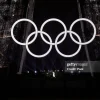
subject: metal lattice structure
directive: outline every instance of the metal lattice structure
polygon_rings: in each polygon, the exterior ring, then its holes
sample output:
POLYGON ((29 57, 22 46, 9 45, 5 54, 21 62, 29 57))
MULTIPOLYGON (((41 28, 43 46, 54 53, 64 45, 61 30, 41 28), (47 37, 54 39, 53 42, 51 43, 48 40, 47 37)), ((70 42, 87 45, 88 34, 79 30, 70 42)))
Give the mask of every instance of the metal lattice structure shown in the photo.
MULTIPOLYGON (((92 48, 94 52, 94 59, 92 60, 100 60, 99 57, 100 59, 100 0, 85 0, 84 9, 84 11, 85 17, 93 21, 97 29, 97 35, 92 45, 92 48)), ((88 27, 86 28, 91 29, 91 26, 89 25, 86 26, 88 27)), ((90 35, 90 37, 93 35, 91 31, 89 35, 90 35)))
MULTIPOLYGON (((11 34, 10 31, 12 24, 18 19, 22 18, 24 14, 25 10, 25 5, 23 4, 23 0, 0 0, 0 68, 7 67, 8 67, 13 60, 14 59, 14 55, 17 51, 16 49, 16 45, 13 41, 10 34, 11 34)), ((18 30, 15 30, 15 34, 13 34, 17 37, 19 33, 18 30)), ((19 28, 20 31, 20 27, 18 24, 16 28, 19 28)))

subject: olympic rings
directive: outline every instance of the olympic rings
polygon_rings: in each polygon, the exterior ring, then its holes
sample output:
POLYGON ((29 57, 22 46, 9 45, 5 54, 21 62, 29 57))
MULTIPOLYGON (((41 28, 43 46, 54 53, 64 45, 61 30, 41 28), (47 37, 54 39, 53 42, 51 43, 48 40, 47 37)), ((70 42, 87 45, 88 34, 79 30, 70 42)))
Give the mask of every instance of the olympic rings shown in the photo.
POLYGON ((70 34, 72 40, 77 44, 85 45, 89 44, 95 39, 96 33, 96 28, 94 24, 91 20, 84 18, 80 18, 82 19, 78 19, 73 22, 70 27, 70 31, 71 31, 73 27, 77 22, 82 21, 86 21, 90 23, 93 27, 94 31, 94 34, 92 38, 90 39, 92 40, 88 40, 90 41, 84 43, 78 42, 73 38, 72 34, 70 34))
POLYGON ((38 31, 36 24, 32 21, 28 19, 20 19, 14 23, 11 29, 11 36, 14 41, 18 44, 21 45, 25 45, 26 47, 26 49, 31 56, 38 58, 42 58, 48 55, 51 51, 53 46, 55 46, 55 48, 59 55, 61 55, 63 57, 68 58, 76 56, 80 51, 82 46, 82 45, 86 45, 92 42, 96 36, 96 28, 94 24, 91 20, 85 18, 81 18, 74 21, 71 25, 69 31, 67 31, 67 28, 65 24, 60 20, 56 18, 52 18, 47 20, 41 25, 40 31, 38 31), (34 27, 35 29, 34 33, 33 31, 28 37, 27 36, 26 43, 22 43, 16 40, 14 36, 13 32, 15 25, 22 21, 26 21, 31 23, 34 27), (90 38, 92 39, 86 42, 82 43, 81 39, 77 33, 73 31, 72 30, 73 26, 79 21, 84 21, 88 22, 92 25, 94 30, 94 34, 92 38, 90 38), (66 55, 61 52, 59 51, 61 50, 59 50, 57 45, 61 44, 65 39, 67 35, 67 33, 69 33, 71 38, 73 41, 74 42, 79 45, 79 46, 78 50, 74 53, 70 55, 66 55), (59 34, 58 35, 55 40, 55 43, 53 43, 51 37, 47 33, 43 31, 44 26, 49 22, 51 21, 55 21, 60 23, 64 27, 64 31, 59 34), (29 49, 28 45, 32 44, 36 39, 39 33, 40 33, 40 35, 42 39, 45 43, 50 45, 50 46, 47 52, 41 55, 37 55, 32 53, 29 49), (73 38, 73 34, 74 35, 77 37, 79 41, 77 41, 73 38), (43 35, 46 35, 48 37, 49 41, 46 40, 43 35), (64 33, 64 37, 59 41, 58 40, 64 33), (29 42, 29 39, 34 35, 35 35, 33 39, 29 42))
MULTIPOLYGON (((67 58, 68 56, 68 58, 71 57, 75 56, 76 55, 80 52, 82 45, 79 45, 79 47, 77 51, 73 54, 69 55, 66 55, 60 52, 57 46, 57 42, 60 36, 64 34, 64 32, 63 32, 61 33, 57 36, 57 37, 55 41, 55 48, 58 53, 62 56, 67 58)), ((67 33, 70 33, 76 35, 79 40, 80 43, 81 41, 80 37, 75 33, 76 32, 71 31, 67 31, 67 33)))
MULTIPOLYGON (((26 48, 29 54, 34 57, 38 58, 42 58, 48 55, 52 49, 52 45, 50 43, 50 47, 49 49, 45 54, 41 55, 36 55, 31 52, 28 47, 28 42, 31 37, 32 36, 37 32, 32 32, 34 33, 31 33, 28 37, 26 41, 26 48)), ((50 42, 51 43, 52 43, 52 39, 51 38, 46 32, 42 32, 43 34, 47 36, 49 38, 50 42)), ((42 33, 41 32, 42 31, 38 31, 38 33, 42 33)), ((34 41, 33 40, 33 42, 34 42, 34 41)))
POLYGON ((42 32, 44 27, 48 22, 55 21, 59 22, 61 25, 62 23, 62 25, 64 28, 65 32, 64 36, 62 40, 56 43, 58 44, 62 43, 65 39, 67 35, 67 29, 65 24, 60 20, 55 18, 52 18, 47 20, 41 25, 40 32, 41 30, 41 37, 45 43, 49 44, 50 46, 50 44, 55 45, 55 43, 51 43, 46 40, 43 36, 42 32))
POLYGON ((16 40, 13 34, 14 27, 20 22, 25 21, 29 22, 34 26, 36 34, 35 35, 34 39, 30 42, 27 44, 31 44, 34 40, 36 40, 38 34, 37 33, 38 30, 36 24, 32 21, 28 19, 21 19, 17 21, 16 21, 13 25, 11 29, 11 34, 12 38, 17 44, 22 45, 26 45, 26 43, 22 43, 16 40))

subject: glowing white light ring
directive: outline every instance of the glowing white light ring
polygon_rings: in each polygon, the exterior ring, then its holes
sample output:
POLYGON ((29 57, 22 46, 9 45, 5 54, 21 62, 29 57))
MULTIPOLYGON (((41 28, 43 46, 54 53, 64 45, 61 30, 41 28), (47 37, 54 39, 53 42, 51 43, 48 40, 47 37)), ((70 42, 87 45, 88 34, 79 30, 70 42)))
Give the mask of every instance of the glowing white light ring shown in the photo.
POLYGON ((46 43, 50 45, 50 44, 55 45, 55 43, 51 43, 47 41, 44 37, 42 33, 44 26, 48 23, 52 21, 55 21, 61 24, 64 28, 65 33, 63 39, 62 37, 62 41, 61 39, 57 44, 59 44, 63 42, 67 35, 67 28, 65 24, 60 20, 56 18, 52 18, 47 20, 41 25, 40 32, 41 30, 41 37, 45 43, 46 43))
POLYGON ((73 27, 77 22, 81 21, 85 21, 88 22, 93 26, 94 32, 93 37, 88 41, 83 43, 81 42, 76 41, 73 37, 71 33, 70 36, 71 38, 75 43, 81 45, 79 44, 84 45, 90 44, 95 38, 96 36, 96 28, 94 24, 91 20, 85 18, 81 18, 76 20, 71 24, 70 29, 71 32, 73 27))
MULTIPOLYGON (((50 53, 52 49, 52 45, 50 45, 50 47, 48 51, 44 54, 42 55, 38 55, 34 54, 30 51, 28 46, 28 42, 31 37, 32 36, 37 32, 34 32, 30 34, 26 40, 26 48, 29 54, 34 57, 38 58, 42 58, 46 56, 50 53)), ((46 32, 42 32, 43 34, 47 36, 49 38, 50 42, 51 43, 52 43, 52 39, 51 38, 46 32)), ((41 32, 42 31, 38 31, 38 33, 42 33, 41 32)))
MULTIPOLYGON (((70 55, 66 55, 60 52, 57 46, 57 42, 60 36, 64 34, 64 32, 61 32, 57 37, 55 41, 55 48, 59 55, 60 55, 66 58, 74 57, 76 55, 80 52, 82 45, 80 44, 78 50, 74 53, 70 55)), ((73 34, 77 36, 79 40, 79 42, 81 42, 81 40, 79 36, 77 35, 78 34, 72 31, 67 31, 68 33, 73 34)))
POLYGON ((20 19, 18 20, 12 25, 11 32, 12 39, 18 44, 21 45, 26 45, 26 43, 22 43, 16 40, 13 33, 14 27, 20 22, 25 21, 29 22, 34 26, 36 34, 35 35, 34 39, 31 39, 33 40, 28 43, 29 44, 30 44, 34 41, 36 40, 38 34, 37 33, 38 30, 36 24, 32 21, 28 19, 20 19))

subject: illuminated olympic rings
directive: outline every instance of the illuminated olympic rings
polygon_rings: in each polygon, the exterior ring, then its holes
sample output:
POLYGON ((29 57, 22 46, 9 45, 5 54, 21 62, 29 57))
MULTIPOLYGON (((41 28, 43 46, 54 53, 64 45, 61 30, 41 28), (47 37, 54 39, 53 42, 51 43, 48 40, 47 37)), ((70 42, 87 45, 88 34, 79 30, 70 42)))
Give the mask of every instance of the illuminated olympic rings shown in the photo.
POLYGON ((94 24, 91 20, 84 18, 80 18, 74 21, 71 25, 69 31, 67 29, 65 24, 60 20, 56 18, 52 18, 47 20, 41 25, 40 31, 38 31, 38 29, 35 23, 32 21, 28 19, 20 19, 13 24, 11 30, 11 35, 12 39, 18 44, 21 45, 25 45, 28 52, 31 56, 38 58, 42 58, 48 55, 51 51, 53 46, 55 46, 55 48, 59 55, 61 55, 63 57, 68 58, 76 56, 80 51, 82 46, 82 45, 86 45, 91 43, 95 38, 96 34, 96 28, 94 24), (34 33, 33 31, 28 37, 27 36, 26 43, 22 43, 16 40, 16 38, 14 36, 13 31, 15 26, 20 22, 21 22, 24 21, 31 23, 34 27, 35 29, 34 33), (93 36, 89 41, 82 43, 81 39, 77 33, 73 31, 72 30, 74 25, 78 22, 80 21, 84 21, 88 22, 92 25, 94 32, 93 36), (65 40, 68 33, 69 33, 71 38, 73 41, 74 42, 79 45, 78 50, 74 53, 70 55, 63 54, 58 48, 59 43, 60 44, 65 40), (48 23, 52 21, 55 21, 59 23, 63 26, 64 30, 64 31, 59 34, 58 35, 56 38, 54 44, 51 38, 47 33, 43 31, 44 26, 48 23), (29 45, 33 43, 37 38, 37 37, 39 33, 42 39, 46 44, 50 45, 49 49, 48 50, 45 54, 39 55, 33 54, 30 50, 28 46, 29 45), (74 34, 78 39, 80 41, 76 41, 73 37, 74 34), (48 42, 44 37, 44 35, 48 37, 47 38, 50 40, 48 42), (29 39, 34 35, 35 35, 33 39, 29 42, 29 39), (63 35, 64 35, 62 39, 59 41, 57 40, 63 35))

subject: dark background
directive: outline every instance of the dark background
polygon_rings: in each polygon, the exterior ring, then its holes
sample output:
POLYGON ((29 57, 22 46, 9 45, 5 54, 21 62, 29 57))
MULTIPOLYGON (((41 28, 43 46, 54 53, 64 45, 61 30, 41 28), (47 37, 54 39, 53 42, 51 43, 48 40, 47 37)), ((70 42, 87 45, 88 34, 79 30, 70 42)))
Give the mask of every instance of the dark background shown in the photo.
MULTIPOLYGON (((22 75, 18 75, 15 73, 16 71, 15 67, 13 67, 8 70, 8 68, 2 69, 0 71, 0 88, 2 92, 5 96, 4 98, 7 96, 11 98, 11 97, 24 98, 32 98, 37 99, 35 98, 44 99, 42 100, 50 98, 51 99, 56 99, 60 98, 61 100, 64 98, 74 98, 72 99, 79 98, 83 98, 86 100, 85 98, 89 97, 93 99, 93 97, 99 97, 99 93, 96 92, 99 90, 99 74, 94 74, 94 78, 93 76, 92 78, 90 73, 73 74, 69 74, 63 73, 59 75, 58 76, 55 80, 55 78, 49 78, 44 75, 43 76, 40 72, 37 76, 33 75, 33 73, 28 74, 24 73, 22 75)), ((65 23, 68 28, 75 19, 79 18, 76 0, 65 0, 67 1, 61 0, 61 3, 60 0, 36 0, 35 3, 34 17, 33 20, 37 25, 39 29, 41 25, 46 19, 53 17, 59 18, 60 19, 65 23), (57 1, 58 3, 55 2, 57 1)), ((81 52, 76 56, 70 59, 66 59, 58 55, 54 48, 53 48, 52 52, 47 57, 40 60, 32 57, 28 54, 27 55, 23 68, 25 72, 28 70, 30 71, 46 69, 46 70, 51 69, 61 69, 63 65, 64 61, 71 60, 87 60, 84 50, 84 48, 82 48, 81 52), (45 64, 45 68, 43 67, 45 64), (54 61, 55 59, 55 63, 54 61)), ((52 24, 52 22, 50 26, 47 25, 45 29, 44 30, 48 33, 49 33, 53 40, 53 42, 58 33, 64 30, 63 29, 58 23, 52 24)), ((71 54, 69 53, 71 53, 77 49, 77 45, 73 43, 69 37, 66 38, 68 38, 66 41, 60 48, 63 52, 71 54), (72 47, 69 45, 73 45, 72 47), (66 47, 68 46, 68 50, 66 47)), ((36 49, 32 51, 38 54, 43 52, 48 49, 48 45, 45 45, 39 37, 38 39, 35 44, 33 44, 30 48, 32 49, 35 45, 36 49), (36 45, 38 44, 39 46, 36 45), (41 52, 40 50, 41 48, 41 52)), ((80 33, 81 31, 79 27, 77 24, 75 30, 81 35, 80 33)))

